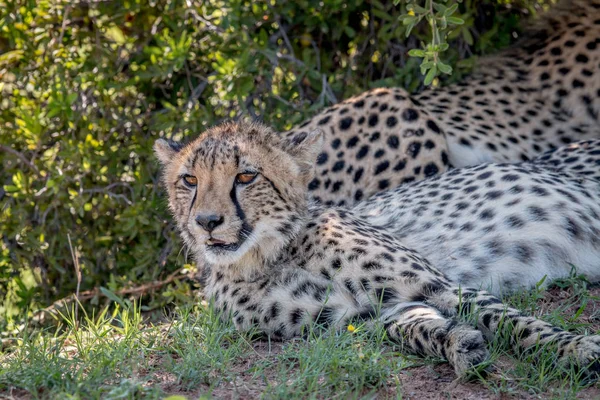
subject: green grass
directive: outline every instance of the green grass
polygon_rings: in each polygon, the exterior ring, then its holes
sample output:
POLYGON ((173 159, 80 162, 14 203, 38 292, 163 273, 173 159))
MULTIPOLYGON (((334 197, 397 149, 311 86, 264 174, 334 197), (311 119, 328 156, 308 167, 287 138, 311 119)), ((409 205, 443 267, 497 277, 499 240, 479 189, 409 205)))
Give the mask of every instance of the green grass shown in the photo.
MULTIPOLYGON (((306 338, 279 343, 236 332, 231 324, 223 322, 210 308, 203 305, 176 308, 167 315, 149 317, 136 307, 120 304, 97 315, 86 315, 81 308, 78 325, 73 312, 58 315, 53 329, 24 326, 18 338, 5 342, 0 355, 0 396, 35 398, 98 399, 160 399, 176 394, 189 399, 223 397, 298 399, 305 398, 386 398, 419 397, 410 386, 417 379, 422 390, 440 390, 429 385, 440 380, 447 382, 443 388, 448 393, 458 390, 476 391, 481 396, 513 395, 517 397, 574 398, 587 390, 596 390, 581 372, 555 366, 553 349, 545 348, 517 356, 510 351, 508 343, 497 340, 491 343, 492 363, 485 378, 473 370, 471 383, 454 382, 451 368, 438 359, 423 359, 402 354, 399 347, 388 341, 382 327, 367 331, 362 325, 353 331, 319 333, 310 331, 306 338)), ((575 276, 557 284, 561 286, 548 293, 540 289, 514 295, 507 299, 511 304, 567 329, 583 333, 593 333, 597 326, 589 323, 598 320, 598 298, 591 296, 584 279, 575 276), (559 296, 561 304, 539 311, 547 296, 559 296)))

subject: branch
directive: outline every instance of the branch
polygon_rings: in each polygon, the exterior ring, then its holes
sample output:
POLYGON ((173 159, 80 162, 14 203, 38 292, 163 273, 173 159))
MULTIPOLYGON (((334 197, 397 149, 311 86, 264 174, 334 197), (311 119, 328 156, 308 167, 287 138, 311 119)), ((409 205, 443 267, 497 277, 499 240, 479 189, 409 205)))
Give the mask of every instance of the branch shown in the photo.
MULTIPOLYGON (((138 297, 156 290, 173 282, 178 279, 190 279, 190 274, 182 274, 183 267, 168 276, 167 278, 161 281, 148 282, 139 286, 136 286, 119 290, 113 293, 119 296, 131 295, 138 297)), ((66 297, 56 301, 50 306, 40 310, 36 311, 36 314, 49 313, 57 308, 71 303, 74 301, 81 302, 89 300, 98 296, 108 297, 100 290, 100 287, 95 287, 94 289, 81 292, 79 295, 72 294, 66 297)))
POLYGON ((0 151, 3 151, 14 155, 18 158, 24 163, 38 175, 41 176, 40 172, 36 166, 30 161, 20 152, 10 147, 6 146, 0 144, 0 151))

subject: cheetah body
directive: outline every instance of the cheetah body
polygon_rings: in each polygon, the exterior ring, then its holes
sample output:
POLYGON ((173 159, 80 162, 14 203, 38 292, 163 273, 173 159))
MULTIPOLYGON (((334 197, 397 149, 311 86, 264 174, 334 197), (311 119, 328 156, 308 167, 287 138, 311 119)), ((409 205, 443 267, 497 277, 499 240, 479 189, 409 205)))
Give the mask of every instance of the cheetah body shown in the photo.
POLYGON ((324 149, 318 160, 316 177, 309 186, 314 198, 328 204, 351 205, 379 191, 444 172, 451 166, 461 167, 490 162, 520 162, 573 142, 600 137, 600 0, 571 0, 561 2, 532 26, 517 45, 497 55, 482 58, 475 73, 462 82, 411 96, 402 89, 375 89, 331 107, 286 133, 286 137, 299 137, 316 128, 322 129, 326 135, 324 149))
POLYGON ((391 339, 402 342, 409 351, 447 358, 458 374, 488 358, 484 340, 499 334, 504 321, 509 320, 511 340, 520 349, 539 344, 557 345, 558 360, 597 370, 600 366, 600 337, 571 334, 506 306, 485 288, 498 292, 533 285, 544 278, 568 277, 572 262, 591 280, 600 280, 600 181, 579 177, 569 172, 543 169, 532 163, 491 165, 458 169, 437 177, 382 193, 349 209, 311 203, 306 186, 312 179, 313 163, 321 150, 322 136, 317 130, 298 140, 285 140, 261 125, 228 123, 211 129, 181 149, 159 140, 154 149, 164 166, 164 180, 169 196, 169 204, 187 246, 205 265, 203 277, 205 295, 241 329, 257 328, 277 339, 301 335, 308 324, 341 327, 353 321, 383 322, 391 339), (477 330, 456 319, 464 307, 477 314, 477 330), (196 183, 191 186, 183 181, 193 175, 196 183), (207 227, 207 214, 216 222, 207 227))

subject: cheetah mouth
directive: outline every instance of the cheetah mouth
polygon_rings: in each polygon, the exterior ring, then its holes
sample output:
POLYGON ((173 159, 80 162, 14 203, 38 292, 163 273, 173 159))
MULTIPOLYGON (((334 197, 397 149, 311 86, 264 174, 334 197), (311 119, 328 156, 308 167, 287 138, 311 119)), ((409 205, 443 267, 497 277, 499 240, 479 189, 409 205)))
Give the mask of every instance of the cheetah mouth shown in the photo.
POLYGON ((213 251, 218 252, 231 251, 235 251, 239 249, 240 245, 239 243, 228 243, 222 240, 213 238, 209 238, 205 243, 207 248, 213 251))

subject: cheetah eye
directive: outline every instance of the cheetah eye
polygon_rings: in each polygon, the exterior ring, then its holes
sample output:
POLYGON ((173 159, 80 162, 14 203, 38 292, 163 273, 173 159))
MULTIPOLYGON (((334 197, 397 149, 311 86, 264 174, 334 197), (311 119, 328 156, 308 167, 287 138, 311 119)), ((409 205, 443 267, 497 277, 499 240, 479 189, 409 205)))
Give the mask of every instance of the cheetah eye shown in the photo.
POLYGON ((248 184, 252 182, 256 177, 258 174, 254 172, 247 171, 236 175, 235 179, 235 183, 240 184, 248 184))
POLYGON ((186 186, 190 187, 194 187, 197 185, 197 181, 198 182, 196 177, 189 175, 184 175, 183 178, 182 178, 186 186))

